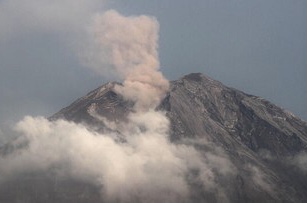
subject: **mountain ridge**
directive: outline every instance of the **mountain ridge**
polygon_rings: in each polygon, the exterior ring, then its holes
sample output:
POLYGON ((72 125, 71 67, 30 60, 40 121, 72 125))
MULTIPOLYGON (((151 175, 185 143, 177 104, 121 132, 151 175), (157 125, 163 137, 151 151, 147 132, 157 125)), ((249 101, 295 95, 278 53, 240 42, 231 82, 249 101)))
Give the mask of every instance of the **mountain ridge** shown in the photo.
MULTIPOLYGON (((192 171, 187 178, 191 193, 190 199, 183 202, 307 202, 307 192, 307 167, 303 164, 299 166, 298 158, 305 157, 307 145, 307 123, 281 108, 262 98, 254 96, 224 85, 222 83, 200 73, 192 73, 170 83, 170 89, 155 110, 163 112, 170 121, 169 138, 170 142, 177 146, 193 147, 200 153, 204 162, 212 172, 214 187, 210 188, 196 178, 199 171, 192 171)), ((105 121, 117 123, 126 122, 128 116, 135 111, 133 107, 134 103, 126 100, 116 92, 114 87, 120 83, 113 82, 100 86, 61 110, 48 119, 52 122, 63 119, 71 122, 80 123, 95 131, 103 133, 111 131, 105 121)), ((75 188, 71 193, 82 192, 88 185, 83 183, 75 183, 71 181, 67 185, 77 184, 75 188)), ((58 183, 59 190, 68 191, 66 181, 58 183)), ((55 192, 49 195, 59 198, 60 202, 70 202, 55 192)), ((98 198, 97 191, 91 188, 90 193, 94 198, 98 198)), ((4 190, 0 185, 0 197, 4 190)), ((92 202, 90 198, 82 201, 92 202)), ((12 203, 15 197, 10 197, 12 203)), ((25 190, 22 195, 28 194, 25 190)), ((75 201, 81 201, 76 197, 75 201)), ((34 185, 39 183, 34 181, 34 185)))
MULTIPOLYGON (((254 122, 259 122, 263 125, 269 125, 273 127, 281 133, 289 136, 293 135, 294 141, 298 135, 301 140, 307 141, 306 137, 301 135, 307 132, 307 128, 301 126, 306 126, 306 122, 295 116, 287 111, 260 97, 247 94, 234 88, 230 88, 222 84, 222 83, 200 73, 191 73, 176 81, 171 81, 171 86, 165 97, 157 108, 160 110, 169 110, 169 108, 166 101, 169 100, 170 94, 174 94, 179 87, 183 87, 187 94, 198 94, 197 91, 200 91, 197 86, 193 86, 193 84, 202 82, 201 88, 204 90, 200 93, 204 93, 201 98, 197 98, 197 103, 205 102, 204 106, 202 106, 209 118, 222 125, 227 132, 234 135, 239 133, 235 132, 239 126, 233 126, 237 118, 235 118, 235 110, 242 108, 249 119, 254 122), (231 107, 226 107, 225 102, 231 103, 235 103, 235 105, 231 107), (293 129, 290 125, 298 126, 298 129, 293 129), (249 118, 247 114, 251 114, 254 118, 249 118), (272 116, 267 116, 271 114, 275 114, 272 116)), ((49 118, 52 120, 59 118, 64 118, 69 120, 74 116, 73 122, 78 120, 76 115, 72 116, 74 108, 78 109, 82 100, 91 100, 86 103, 88 108, 91 101, 93 103, 98 102, 103 102, 103 99, 107 98, 111 101, 117 101, 113 107, 111 102, 110 105, 113 109, 112 111, 119 114, 127 114, 128 111, 132 111, 133 103, 126 101, 114 91, 114 85, 120 85, 120 83, 113 82, 103 85, 87 94, 86 96, 77 100, 67 107, 61 110, 49 118), (128 108, 121 109, 124 105, 128 108)), ((109 119, 113 120, 110 115, 105 115, 109 119)), ((257 148, 251 141, 251 147, 257 148)), ((104 115, 105 111, 100 113, 104 115)))

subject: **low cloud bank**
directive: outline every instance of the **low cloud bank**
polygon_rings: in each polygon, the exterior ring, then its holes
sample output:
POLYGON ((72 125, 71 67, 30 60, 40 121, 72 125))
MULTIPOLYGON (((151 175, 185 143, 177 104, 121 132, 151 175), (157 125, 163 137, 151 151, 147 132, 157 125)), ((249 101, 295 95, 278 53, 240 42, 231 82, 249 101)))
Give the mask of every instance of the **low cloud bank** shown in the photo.
POLYGON ((18 146, 25 146, 8 155, 0 158, 0 169, 2 181, 25 173, 54 170, 58 176, 65 176, 74 178, 100 187, 103 198, 109 201, 115 201, 130 202, 137 199, 148 202, 185 202, 190 195, 188 177, 192 171, 197 171, 197 175, 194 175, 193 181, 202 183, 207 191, 215 187, 213 165, 221 167, 225 166, 218 157, 209 156, 205 158, 191 146, 180 144, 169 143, 168 133, 169 123, 163 112, 149 111, 141 114, 131 114, 127 123, 121 126, 121 135, 115 133, 103 134, 91 131, 82 125, 62 120, 51 122, 41 117, 26 117, 16 125, 16 129, 20 136, 15 142, 18 146), (117 137, 124 135, 125 140, 118 141, 117 137))

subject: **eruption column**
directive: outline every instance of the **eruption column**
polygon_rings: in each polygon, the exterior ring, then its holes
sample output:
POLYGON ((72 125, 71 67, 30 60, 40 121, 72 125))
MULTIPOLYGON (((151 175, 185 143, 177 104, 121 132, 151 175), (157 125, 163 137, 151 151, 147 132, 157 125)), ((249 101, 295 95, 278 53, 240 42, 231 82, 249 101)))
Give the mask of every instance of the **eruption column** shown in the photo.
MULTIPOLYGON (((146 16, 139 16, 125 17, 113 10, 111 10, 99 15, 95 16, 91 31, 94 35, 95 42, 100 48, 100 57, 104 59, 104 64, 112 67, 120 78, 124 80, 123 85, 121 86, 116 86, 115 90, 127 99, 135 102, 135 110, 142 111, 156 107, 165 94, 170 85, 159 70, 159 64, 157 48, 159 25, 155 18, 146 16)), ((96 68, 99 72, 104 72, 104 67, 96 68)))

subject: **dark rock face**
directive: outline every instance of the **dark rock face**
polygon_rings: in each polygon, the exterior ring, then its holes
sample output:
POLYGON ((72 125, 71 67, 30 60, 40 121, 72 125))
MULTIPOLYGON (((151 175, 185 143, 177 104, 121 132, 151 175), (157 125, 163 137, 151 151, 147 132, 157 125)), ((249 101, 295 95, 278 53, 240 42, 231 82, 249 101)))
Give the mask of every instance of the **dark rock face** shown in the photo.
POLYGON ((114 121, 117 119, 121 119, 125 117, 132 109, 133 103, 126 101, 119 95, 115 93, 113 89, 116 83, 108 83, 100 87, 87 94, 87 95, 79 99, 73 103, 69 106, 63 109, 59 112, 50 117, 50 120, 55 120, 60 118, 79 123, 84 122, 88 124, 96 124, 94 118, 90 115, 89 110, 91 107, 95 106, 95 109, 97 109, 97 113, 101 114, 109 120, 114 121))
MULTIPOLYGON (((307 149, 307 124, 290 113, 261 98, 246 94, 242 92, 225 86, 221 83, 199 73, 193 73, 171 83, 170 90, 157 109, 165 112, 171 123, 170 136, 172 142, 192 145, 205 156, 209 153, 220 151, 233 165, 236 172, 228 176, 219 173, 219 169, 216 170, 216 183, 220 191, 213 190, 204 193, 202 189, 203 185, 191 181, 191 202, 307 202, 307 174, 291 161, 295 157, 307 149), (204 138, 207 142, 201 142, 204 138)), ((96 89, 49 118, 53 120, 61 118, 79 123, 85 123, 91 126, 99 126, 97 130, 104 128, 99 121, 90 114, 90 109, 94 106, 98 113, 112 121, 123 120, 133 108, 133 103, 125 100, 113 91, 114 83, 109 83, 96 89)), ((56 198, 56 202, 99 202, 99 193, 89 185, 71 180, 63 180, 58 183, 57 190, 62 192, 57 192, 50 186, 55 184, 54 179, 49 175, 43 184, 34 178, 30 184, 43 185, 52 197, 47 200, 42 197, 32 198, 26 197, 30 200, 25 202, 51 202, 52 198, 56 198), (83 193, 85 190, 88 195, 82 200, 72 192, 83 193), (71 185, 75 185, 73 189, 65 192, 71 185)), ((18 181, 0 185, 0 200, 6 202, 20 202, 18 198, 9 195, 9 188, 14 188, 18 181)), ((38 194, 28 188, 19 193, 21 197, 28 193, 38 194)))
MULTIPOLYGON (((204 137, 224 149, 233 163, 237 166, 239 172, 236 179, 232 180, 231 184, 233 189, 226 192, 231 202, 302 202, 306 201, 306 174, 289 165, 286 160, 287 159, 294 156, 298 153, 306 150, 307 127, 306 123, 289 113, 269 102, 261 98, 243 93, 237 90, 228 87, 201 74, 190 74, 177 81, 173 81, 169 93, 159 107, 159 108, 167 111, 167 115, 170 119, 172 124, 171 127, 172 140, 175 142, 186 137, 194 137, 195 138, 204 137), (260 187, 255 186, 253 181, 251 181, 251 175, 246 167, 248 165, 252 165, 260 169, 268 184, 274 187, 274 192, 269 192, 260 187)), ((218 181, 222 183, 223 179, 218 181)))
POLYGON ((190 74, 177 81, 172 82, 171 90, 159 108, 168 110, 168 116, 172 122, 172 126, 174 139, 187 136, 204 136, 211 137, 216 140, 217 135, 221 135, 219 142, 223 143, 225 138, 225 132, 229 135, 231 139, 236 141, 246 146, 254 152, 258 152, 261 150, 267 150, 274 155, 278 156, 292 155, 306 148, 306 136, 307 128, 306 123, 271 103, 259 97, 249 95, 234 89, 226 87, 220 83, 200 74, 190 74), (174 122, 183 120, 182 125, 174 122))

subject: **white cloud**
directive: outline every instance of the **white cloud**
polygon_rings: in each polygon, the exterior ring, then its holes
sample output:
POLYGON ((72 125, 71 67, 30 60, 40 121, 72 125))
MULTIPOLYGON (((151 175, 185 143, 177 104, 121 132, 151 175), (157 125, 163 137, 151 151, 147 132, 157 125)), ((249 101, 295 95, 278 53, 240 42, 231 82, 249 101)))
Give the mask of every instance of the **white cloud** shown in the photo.
POLYGON ((62 120, 51 122, 41 117, 26 117, 16 125, 15 129, 21 135, 15 142, 15 146, 23 146, 19 150, 0 158, 0 171, 2 179, 8 180, 13 177, 31 172, 49 171, 54 170, 60 176, 71 177, 100 187, 104 198, 108 201, 115 201, 132 202, 137 199, 141 201, 152 202, 186 202, 190 195, 190 183, 196 183, 202 185, 203 190, 211 192, 218 191, 220 196, 223 191, 216 182, 216 170, 219 175, 233 175, 235 171, 232 164, 220 150, 208 152, 204 155, 197 151, 192 145, 171 143, 168 136, 169 122, 164 113, 151 111, 140 113, 134 113, 129 116, 127 122, 118 124, 117 129, 121 132, 99 133, 89 130, 85 126, 62 120), (124 139, 117 139, 119 136, 124 139))
MULTIPOLYGON (((100 134, 90 131, 83 126, 61 120, 52 122, 40 117, 35 118, 31 117, 27 117, 16 125, 16 129, 22 135, 17 142, 28 142, 28 147, 23 148, 8 156, 0 158, 0 169, 2 176, 7 178, 27 172, 40 171, 44 171, 56 166, 59 174, 71 176, 96 185, 101 187, 104 193, 108 199, 112 200, 116 199, 129 201, 135 198, 145 199, 149 202, 165 201, 176 202, 187 197, 189 193, 188 186, 185 180, 186 175, 190 167, 202 167, 200 155, 192 147, 182 146, 177 146, 169 142, 167 137, 168 125, 168 121, 162 113, 153 111, 144 114, 139 117, 132 116, 125 133, 126 137, 126 142, 116 142, 116 134, 100 134), (153 120, 152 125, 148 124, 149 117, 153 120), (187 165, 187 162, 194 164, 187 165)), ((203 176, 204 181, 209 177, 203 176)))

